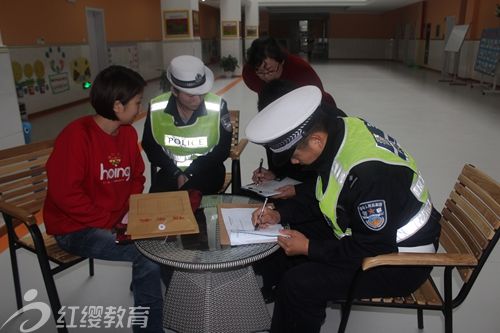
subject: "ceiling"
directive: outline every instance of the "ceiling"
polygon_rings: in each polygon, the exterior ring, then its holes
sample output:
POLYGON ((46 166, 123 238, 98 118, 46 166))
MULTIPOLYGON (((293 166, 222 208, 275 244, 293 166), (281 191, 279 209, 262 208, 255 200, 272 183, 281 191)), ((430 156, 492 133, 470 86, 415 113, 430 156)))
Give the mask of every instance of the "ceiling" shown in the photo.
MULTIPOLYGON (((397 9, 415 3, 423 1, 421 0, 321 0, 317 1, 313 0, 258 0, 260 8, 265 8, 271 13, 317 13, 338 12, 377 13, 397 9)), ((210 6, 219 7, 220 0, 211 0, 199 1, 210 6)), ((241 0, 242 5, 248 0, 241 0)))

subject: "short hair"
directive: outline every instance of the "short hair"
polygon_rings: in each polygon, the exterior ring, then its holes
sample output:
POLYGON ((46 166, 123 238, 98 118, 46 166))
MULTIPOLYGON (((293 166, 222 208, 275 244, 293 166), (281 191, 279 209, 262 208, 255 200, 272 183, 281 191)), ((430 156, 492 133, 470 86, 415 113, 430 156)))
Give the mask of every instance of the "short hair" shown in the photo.
POLYGON ((277 79, 278 80, 273 80, 265 84, 262 89, 258 95, 257 108, 259 112, 271 103, 277 99, 290 92, 298 88, 298 85, 292 81, 277 79))
POLYGON ((313 115, 312 124, 307 132, 306 136, 297 143, 296 148, 302 148, 308 143, 309 139, 313 133, 319 132, 323 132, 328 133, 329 127, 328 116, 323 108, 325 106, 321 105, 315 110, 313 115))
POLYGON ((269 37, 260 37, 252 42, 251 46, 247 51, 247 64, 255 68, 259 67, 266 58, 271 58, 275 60, 280 63, 284 61, 287 55, 287 53, 279 44, 275 38, 269 37))
POLYGON ((101 71, 96 77, 92 85, 90 93, 90 98, 91 104, 96 112, 98 114, 109 120, 118 120, 113 108, 115 101, 119 101, 124 105, 128 103, 135 96, 143 92, 146 83, 140 74, 126 67, 117 65, 112 65, 101 71))

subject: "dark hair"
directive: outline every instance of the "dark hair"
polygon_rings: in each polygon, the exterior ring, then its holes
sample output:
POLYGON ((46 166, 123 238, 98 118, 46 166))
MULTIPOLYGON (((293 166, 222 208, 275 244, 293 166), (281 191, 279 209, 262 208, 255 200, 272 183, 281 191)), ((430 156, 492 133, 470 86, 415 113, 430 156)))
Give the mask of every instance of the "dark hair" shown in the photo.
POLYGON ((284 61, 287 55, 286 51, 282 48, 274 38, 270 37, 260 37, 252 42, 251 46, 247 51, 247 64, 255 68, 259 67, 266 58, 271 58, 275 60, 280 63, 284 61))
POLYGON ((114 120, 118 119, 113 109, 115 101, 119 101, 124 105, 130 101, 135 96, 143 92, 146 83, 140 74, 126 67, 116 65, 112 65, 101 71, 96 77, 92 85, 90 93, 90 101, 96 113, 107 119, 114 120))
POLYGON ((291 81, 276 79, 278 80, 273 80, 265 84, 262 89, 258 96, 257 108, 259 112, 271 103, 277 99, 299 87, 297 84, 291 81))

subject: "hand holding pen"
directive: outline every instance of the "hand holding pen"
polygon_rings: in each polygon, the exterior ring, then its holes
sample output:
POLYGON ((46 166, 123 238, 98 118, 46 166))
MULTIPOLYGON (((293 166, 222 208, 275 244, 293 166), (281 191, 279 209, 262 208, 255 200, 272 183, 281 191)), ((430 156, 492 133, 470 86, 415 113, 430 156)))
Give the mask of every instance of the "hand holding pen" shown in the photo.
POLYGON ((254 230, 261 229, 266 229, 269 225, 273 225, 279 223, 281 219, 280 215, 278 211, 273 209, 272 204, 268 205, 266 200, 263 206, 255 210, 252 214, 252 222, 256 229, 254 230))
POLYGON ((254 230, 258 230, 259 228, 259 226, 262 222, 262 216, 265 208, 268 201, 268 197, 266 197, 262 207, 258 216, 257 223, 255 223, 254 228, 254 230))
POLYGON ((261 158, 260 160, 259 167, 253 171, 252 180, 254 184, 258 184, 275 179, 276 177, 272 171, 270 171, 263 167, 263 159, 261 158))

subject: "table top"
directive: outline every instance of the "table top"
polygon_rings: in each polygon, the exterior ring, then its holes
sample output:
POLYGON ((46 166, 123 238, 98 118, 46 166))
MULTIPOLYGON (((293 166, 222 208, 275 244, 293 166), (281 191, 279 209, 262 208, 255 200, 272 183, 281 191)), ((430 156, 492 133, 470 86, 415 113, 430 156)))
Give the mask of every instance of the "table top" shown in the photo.
POLYGON ((266 243, 234 246, 220 245, 217 205, 223 203, 260 203, 257 200, 242 196, 222 194, 203 196, 200 207, 195 213, 200 232, 199 234, 191 235, 172 236, 165 239, 151 239, 137 240, 135 244, 139 251, 147 257, 157 262, 180 269, 197 270, 216 270, 244 266, 261 259, 276 251, 280 247, 275 243, 266 243))

